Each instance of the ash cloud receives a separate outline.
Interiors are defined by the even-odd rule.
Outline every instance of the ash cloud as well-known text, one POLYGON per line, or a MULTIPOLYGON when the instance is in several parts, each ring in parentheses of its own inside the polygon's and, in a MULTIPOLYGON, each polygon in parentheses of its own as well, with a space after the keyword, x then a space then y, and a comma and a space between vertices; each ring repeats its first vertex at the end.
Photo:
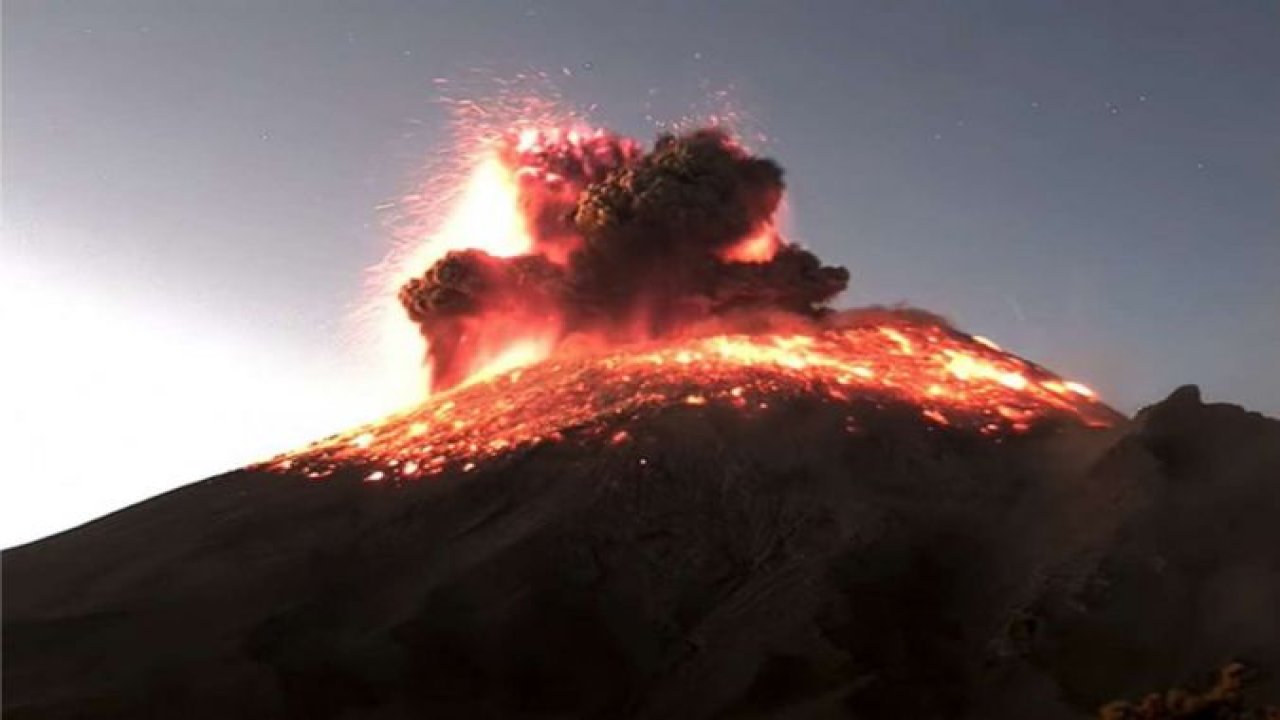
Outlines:
POLYGON ((849 273, 843 268, 824 265, 813 253, 786 242, 772 230, 772 220, 784 194, 783 170, 776 162, 750 154, 720 129, 704 129, 677 136, 663 135, 647 153, 629 139, 606 135, 578 143, 523 148, 512 141, 503 160, 517 171, 522 209, 535 244, 531 255, 500 259, 477 250, 454 251, 400 289, 400 300, 429 343, 434 385, 441 389, 464 379, 469 360, 495 327, 556 323, 563 337, 582 332, 616 340, 661 337, 710 319, 759 310, 816 319, 830 313, 828 303, 848 286, 849 273), (759 239, 763 247, 750 261, 732 260, 734 249, 749 238, 759 239))

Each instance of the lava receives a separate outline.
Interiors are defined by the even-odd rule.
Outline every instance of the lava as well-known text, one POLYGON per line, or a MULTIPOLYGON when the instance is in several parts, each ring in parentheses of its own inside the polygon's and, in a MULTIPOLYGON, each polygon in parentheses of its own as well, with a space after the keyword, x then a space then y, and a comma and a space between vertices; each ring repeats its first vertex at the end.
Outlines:
POLYGON ((815 397, 846 408, 851 433, 863 416, 888 406, 916 408, 923 423, 992 436, 1027 432, 1037 423, 1053 419, 1095 427, 1111 425, 1120 417, 1087 388, 943 324, 885 315, 875 321, 803 332, 712 335, 616 348, 601 353, 556 357, 538 364, 494 375, 434 396, 414 410, 334 436, 269 461, 265 467, 321 479, 344 467, 361 467, 368 482, 413 480, 452 469, 468 472, 496 456, 580 436, 597 437, 616 445, 630 442, 635 422, 656 411, 682 405, 691 413, 720 407, 747 414, 766 412, 790 397, 815 397))

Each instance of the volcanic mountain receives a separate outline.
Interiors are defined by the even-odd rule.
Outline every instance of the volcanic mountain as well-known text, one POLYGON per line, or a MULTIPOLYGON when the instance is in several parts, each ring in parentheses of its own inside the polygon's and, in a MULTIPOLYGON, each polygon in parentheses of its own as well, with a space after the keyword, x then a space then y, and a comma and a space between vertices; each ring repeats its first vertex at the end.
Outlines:
MULTIPOLYGON (((1232 406, 1205 404, 1190 386, 1128 420, 1047 371, 915 313, 874 311, 792 335, 696 337, 656 347, 560 359, 464 384, 407 413, 243 470, 206 480, 4 555, 4 713, 6 718, 247 717, 355 718, 600 717, 1085 718, 1104 703, 1191 681, 1233 660, 1280 670, 1280 423, 1232 406)), ((1253 689, 1259 699, 1280 700, 1274 673, 1253 689)))
MULTIPOLYGON (((198 483, 4 555, 4 710, 6 718, 708 718, 712 717, 1081 718, 1112 699, 1135 698, 1225 668, 1217 686, 1108 709, 1112 718, 1241 717, 1242 662, 1280 671, 1280 423, 1229 406, 1205 405, 1190 387, 1129 419, 1109 408, 1089 389, 918 310, 876 308, 840 313, 831 305, 851 277, 779 233, 783 170, 716 127, 660 137, 651 148, 603 131, 557 126, 500 132, 479 144, 450 211, 391 273, 395 328, 406 329, 431 396, 406 410, 239 471, 198 483)), ((1280 701, 1280 683, 1263 675, 1255 692, 1280 701)))

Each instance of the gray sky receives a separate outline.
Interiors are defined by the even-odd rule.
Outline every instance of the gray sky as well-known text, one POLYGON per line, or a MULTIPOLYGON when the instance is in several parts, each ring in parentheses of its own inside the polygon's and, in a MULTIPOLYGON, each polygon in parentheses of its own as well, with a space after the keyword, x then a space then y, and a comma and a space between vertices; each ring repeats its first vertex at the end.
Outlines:
POLYGON ((449 137, 434 78, 510 77, 522 71, 550 71, 562 95, 606 126, 651 137, 654 124, 712 108, 708 95, 722 88, 770 139, 763 149, 787 167, 794 238, 854 272, 847 305, 909 300, 1093 387, 1126 412, 1159 399, 1179 383, 1198 382, 1208 395, 1280 416, 1280 3, 1243 1, 859 2, 543 2, 7 0, 3 4, 4 235, 0 255, 3 319, 19 351, 5 350, 9 417, 4 428, 33 478, 4 487, 27 508, 2 544, 33 537, 331 429, 326 423, 372 406, 364 350, 345 320, 361 297, 364 272, 389 249, 379 206, 412 190, 449 137))

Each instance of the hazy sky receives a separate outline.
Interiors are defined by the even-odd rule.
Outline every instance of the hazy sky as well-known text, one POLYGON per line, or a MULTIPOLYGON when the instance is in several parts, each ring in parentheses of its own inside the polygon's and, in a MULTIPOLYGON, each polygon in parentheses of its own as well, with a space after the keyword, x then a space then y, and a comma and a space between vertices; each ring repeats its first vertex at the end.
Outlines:
POLYGON ((7 0, 3 2, 3 245, 0 249, 0 442, 6 456, 0 546, 27 540, 334 429, 384 404, 367 353, 346 319, 362 296, 364 273, 389 249, 381 206, 412 190, 449 135, 435 77, 484 90, 477 78, 547 71, 566 100, 618 130, 651 136, 654 122, 707 111, 719 89, 771 139, 763 148, 787 168, 795 238, 854 273, 846 304, 908 301, 948 315, 963 327, 1093 386, 1124 411, 1158 400, 1179 384, 1196 381, 1208 395, 1280 416, 1280 3, 1236 1, 782 2, 544 2, 7 0))

